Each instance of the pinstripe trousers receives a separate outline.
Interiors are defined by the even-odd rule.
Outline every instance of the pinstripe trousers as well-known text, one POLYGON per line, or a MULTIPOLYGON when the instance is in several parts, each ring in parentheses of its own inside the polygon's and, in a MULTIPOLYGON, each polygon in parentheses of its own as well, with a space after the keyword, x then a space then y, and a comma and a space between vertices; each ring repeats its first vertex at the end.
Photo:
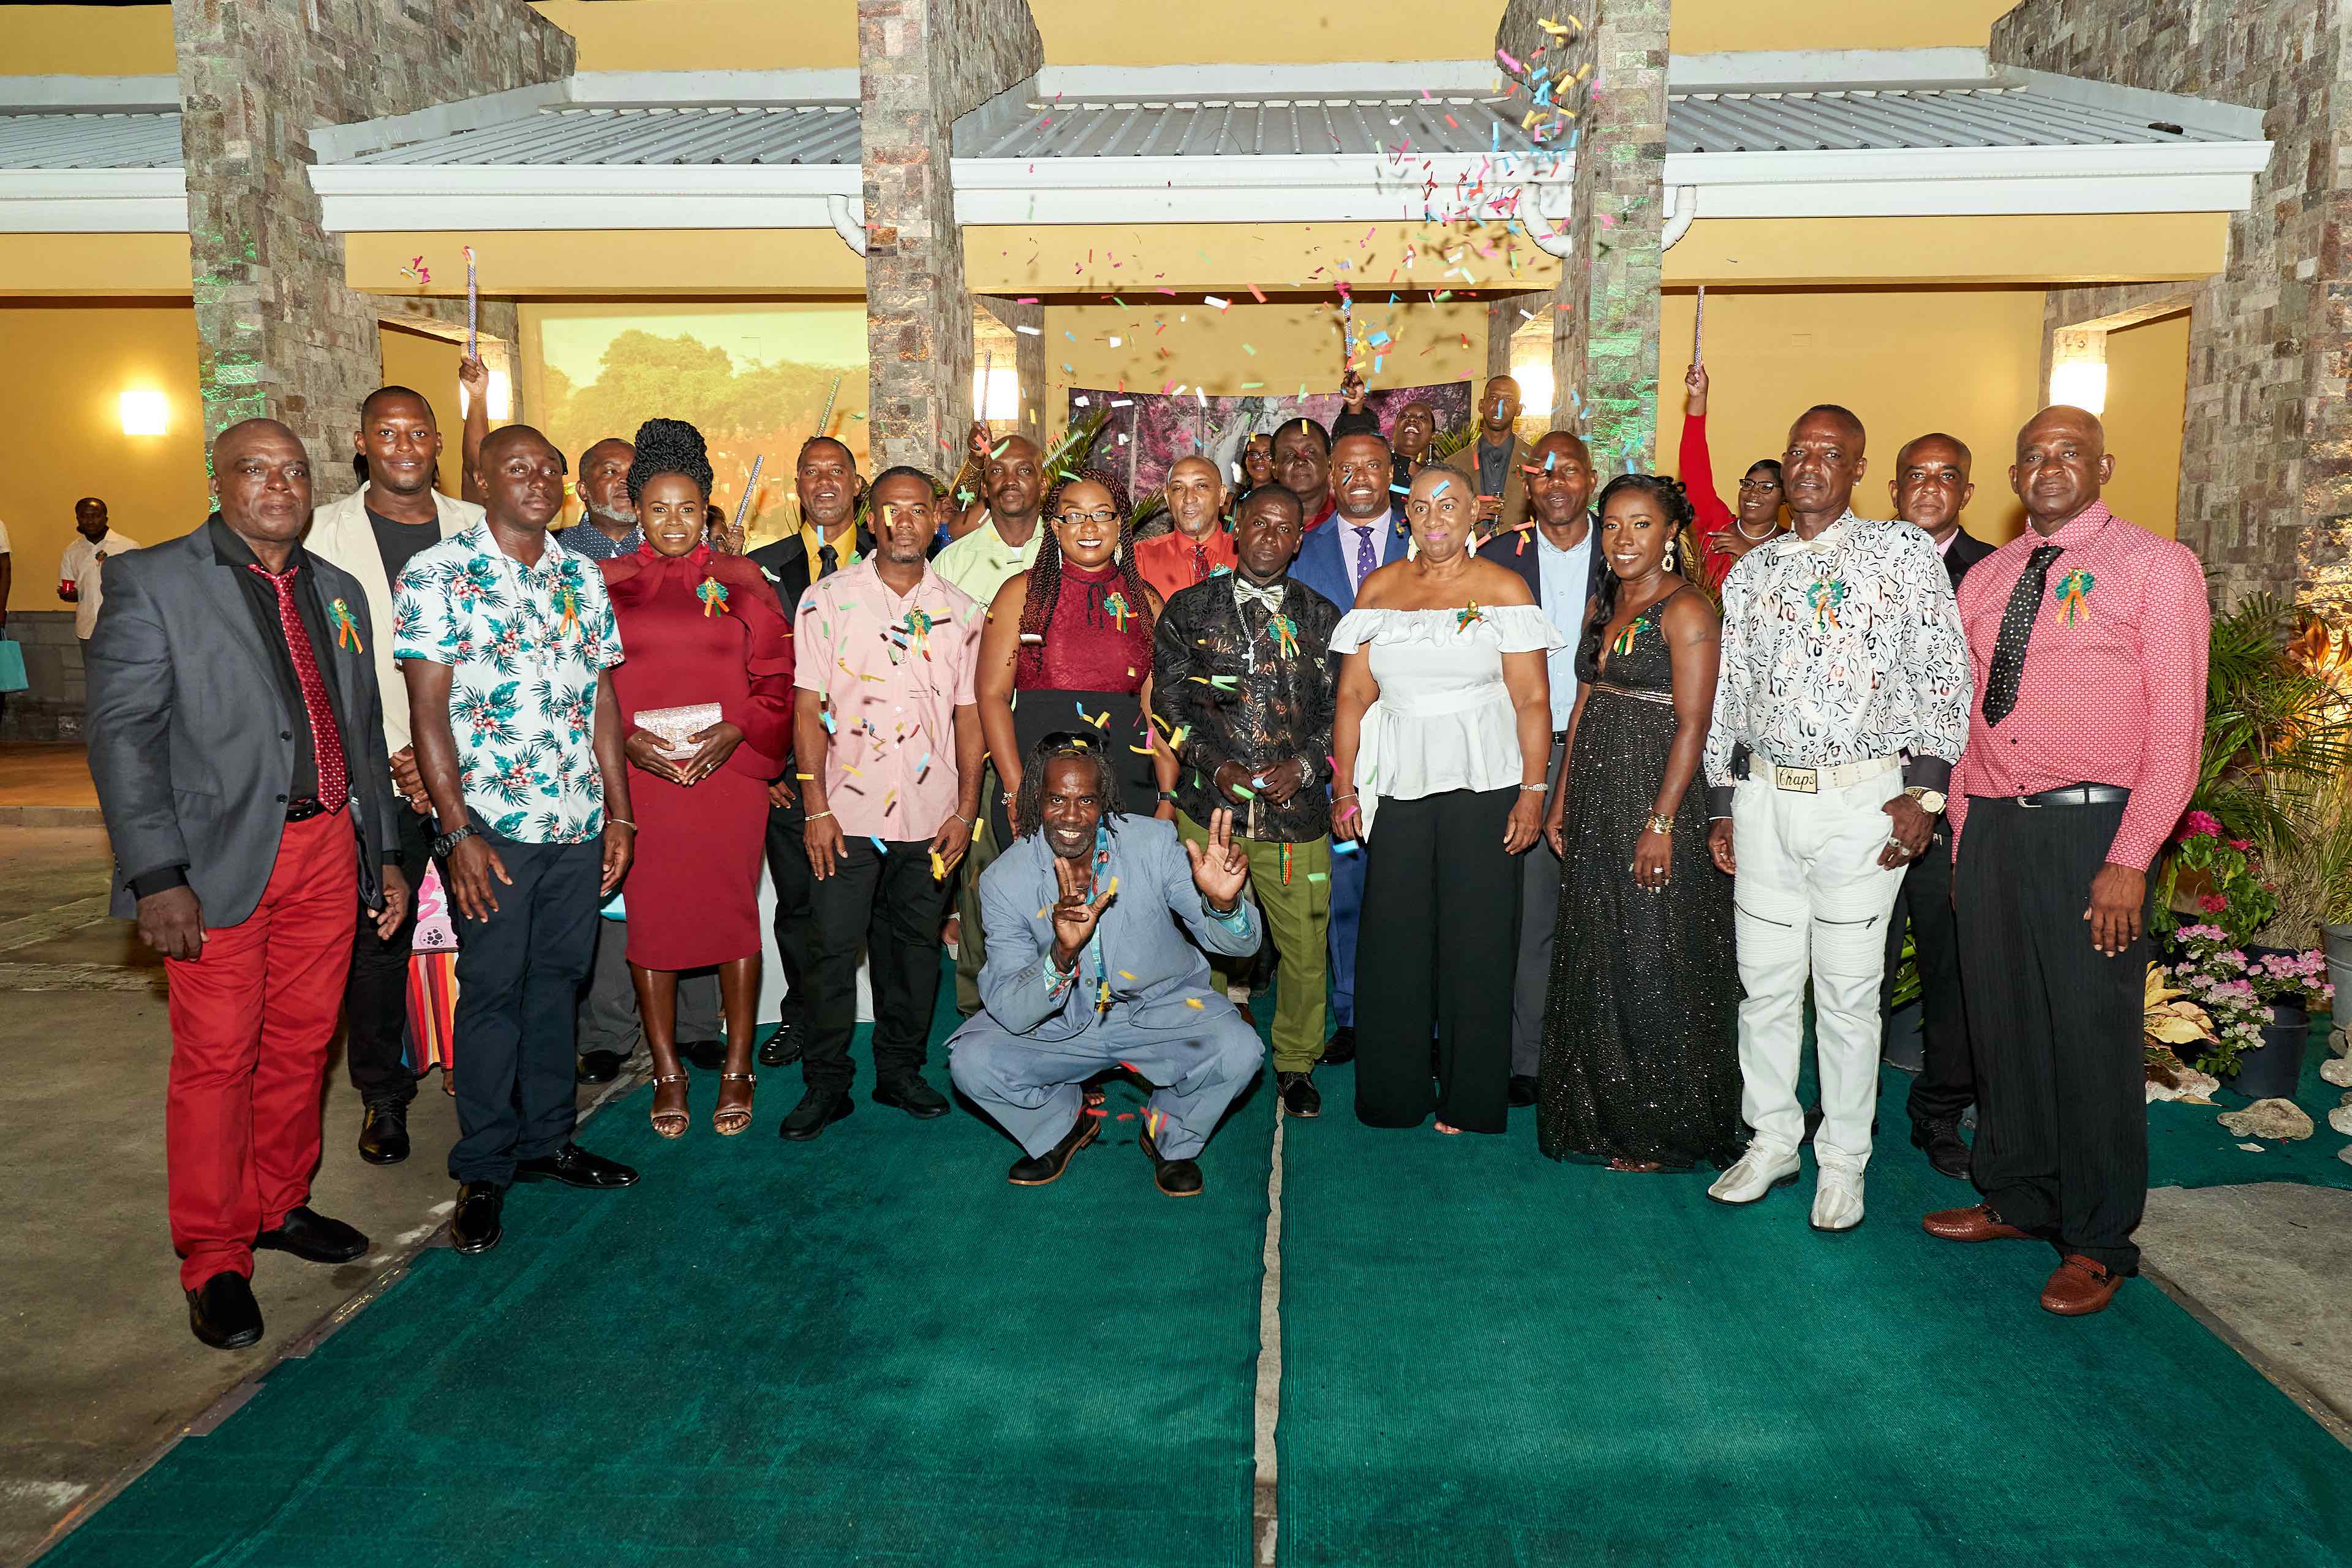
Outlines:
POLYGON ((2004 1221, 2123 1274, 2136 1273, 2139 1251, 2130 1239, 2143 1215, 2147 1190, 2147 1148, 2142 1025, 2145 973, 2153 945, 2145 934, 2113 958, 2095 951, 2084 916, 2092 879, 2103 864, 2125 809, 2124 803, 2028 807, 2008 798, 1970 797, 1954 876, 1962 981, 1977 1060, 1979 1119, 1971 1176, 1986 1201, 2004 1221))

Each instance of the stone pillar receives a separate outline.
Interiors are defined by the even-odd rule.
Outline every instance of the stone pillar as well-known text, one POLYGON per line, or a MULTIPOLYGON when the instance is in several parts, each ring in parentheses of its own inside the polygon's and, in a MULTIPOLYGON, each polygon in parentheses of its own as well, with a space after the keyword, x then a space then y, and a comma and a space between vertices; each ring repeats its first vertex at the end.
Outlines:
MULTIPOLYGON (((2342 216, 2352 195, 2352 171, 2337 152, 2352 137, 2351 54, 2346 48, 2340 8, 2295 0, 2246 0, 2219 7, 2197 0, 2027 0, 1996 23, 1990 43, 1993 61, 2260 109, 2273 152, 2247 211, 2231 216, 2227 269, 2194 289, 2177 534, 2213 571, 2216 598, 2225 608, 2251 593, 2272 592, 2339 616, 2352 612, 2352 403, 2345 368, 2352 359, 2352 285, 2342 262, 2342 216)), ((2046 320, 2053 330, 2119 323, 2118 313, 2149 307, 2148 289, 2179 290, 2180 285, 2052 289, 2046 320)))
MULTIPOLYGON (((239 419, 267 416, 291 425, 310 450, 319 500, 351 489, 350 442, 359 400, 381 380, 377 304, 344 287, 343 242, 322 228, 320 203, 308 180, 310 126, 354 122, 563 78, 573 68, 572 40, 519 0, 173 0, 188 192, 193 293, 200 336, 199 374, 208 435, 239 419)), ((421 308, 462 321, 463 300, 421 308)))
POLYGON ((957 470, 971 417, 972 317, 949 165, 953 121, 1041 68, 1044 47, 1024 0, 857 0, 861 80, 863 188, 867 226, 866 278, 872 462, 877 471, 894 464, 914 464, 943 478, 957 470))
POLYGON ((1013 421, 999 420, 999 434, 1019 433, 1044 447, 1043 398, 1046 381, 1046 362, 1044 337, 1045 309, 1034 301, 1024 304, 1010 297, 974 297, 988 317, 1005 330, 1001 333, 990 334, 995 369, 1013 368, 1019 386, 1019 412, 1013 421))
MULTIPOLYGON (((1551 80, 1585 71, 1577 115, 1570 232, 1573 238, 1553 313, 1554 427, 1579 430, 1591 446, 1596 467, 1604 474, 1654 467, 1662 265, 1663 184, 1670 0, 1600 0, 1586 8, 1586 26, 1568 37, 1549 34, 1538 19, 1555 20, 1561 8, 1542 0, 1508 0, 1497 35, 1500 50, 1529 64, 1539 47, 1551 80)), ((1578 96, 1555 89, 1555 98, 1570 101, 1578 96)))

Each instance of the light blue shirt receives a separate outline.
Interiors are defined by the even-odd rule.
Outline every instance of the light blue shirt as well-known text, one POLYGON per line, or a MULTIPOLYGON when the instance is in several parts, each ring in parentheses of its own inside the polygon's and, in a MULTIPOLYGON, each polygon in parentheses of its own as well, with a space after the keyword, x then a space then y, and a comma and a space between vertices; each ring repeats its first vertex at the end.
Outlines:
POLYGON ((1582 634, 1594 531, 1589 522, 1584 538, 1567 551, 1553 545, 1539 528, 1534 531, 1538 559, 1541 606, 1549 621, 1563 634, 1566 643, 1548 654, 1552 730, 1557 733, 1567 729, 1577 695, 1576 658, 1582 634))

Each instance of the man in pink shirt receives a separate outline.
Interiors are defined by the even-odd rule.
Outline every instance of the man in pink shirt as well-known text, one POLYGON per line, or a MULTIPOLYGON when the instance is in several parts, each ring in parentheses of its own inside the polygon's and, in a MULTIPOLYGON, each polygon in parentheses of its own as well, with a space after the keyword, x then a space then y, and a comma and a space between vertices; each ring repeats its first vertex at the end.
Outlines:
POLYGON ((920 1077, 938 983, 940 931, 978 808, 983 747, 973 688, 982 605, 939 577, 925 558, 937 524, 938 492, 929 475, 904 466, 879 475, 868 491, 876 545, 869 556, 815 583, 803 595, 796 629, 796 753, 806 816, 804 844, 814 881, 809 963, 812 1026, 803 1059, 805 1096, 779 1129, 784 1140, 808 1141, 850 1112, 857 952, 866 947, 875 999, 875 1100, 925 1121, 947 1114, 950 1102, 920 1077))
POLYGON ((2131 1237, 2144 1212, 2147 1163, 2142 1037, 2148 868, 2186 807, 2200 771, 2210 618, 2201 566, 2189 550, 2113 515, 2099 497, 2114 468, 2098 419, 2082 409, 2058 405, 2040 412, 2020 433, 2011 483, 2028 511, 2028 531, 1974 566, 1958 594, 1976 683, 1969 741, 1953 778, 1948 815, 1957 845, 1955 892, 1966 1006, 1975 1047, 1979 1122, 1971 1174, 1984 1202, 1926 1216, 1928 1233, 1950 1240, 2043 1239, 2061 1255, 2040 1301, 2051 1312, 2076 1317, 2103 1310, 2139 1260, 2131 1237))

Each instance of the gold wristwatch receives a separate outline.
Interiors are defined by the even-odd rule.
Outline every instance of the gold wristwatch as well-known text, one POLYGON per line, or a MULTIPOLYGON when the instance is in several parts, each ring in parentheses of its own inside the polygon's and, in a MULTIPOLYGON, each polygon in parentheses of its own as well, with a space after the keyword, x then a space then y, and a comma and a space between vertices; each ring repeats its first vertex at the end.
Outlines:
POLYGON ((1905 793, 1920 805, 1923 809, 1932 816, 1943 814, 1947 805, 1947 796, 1943 792, 1919 785, 1906 787, 1905 793))

